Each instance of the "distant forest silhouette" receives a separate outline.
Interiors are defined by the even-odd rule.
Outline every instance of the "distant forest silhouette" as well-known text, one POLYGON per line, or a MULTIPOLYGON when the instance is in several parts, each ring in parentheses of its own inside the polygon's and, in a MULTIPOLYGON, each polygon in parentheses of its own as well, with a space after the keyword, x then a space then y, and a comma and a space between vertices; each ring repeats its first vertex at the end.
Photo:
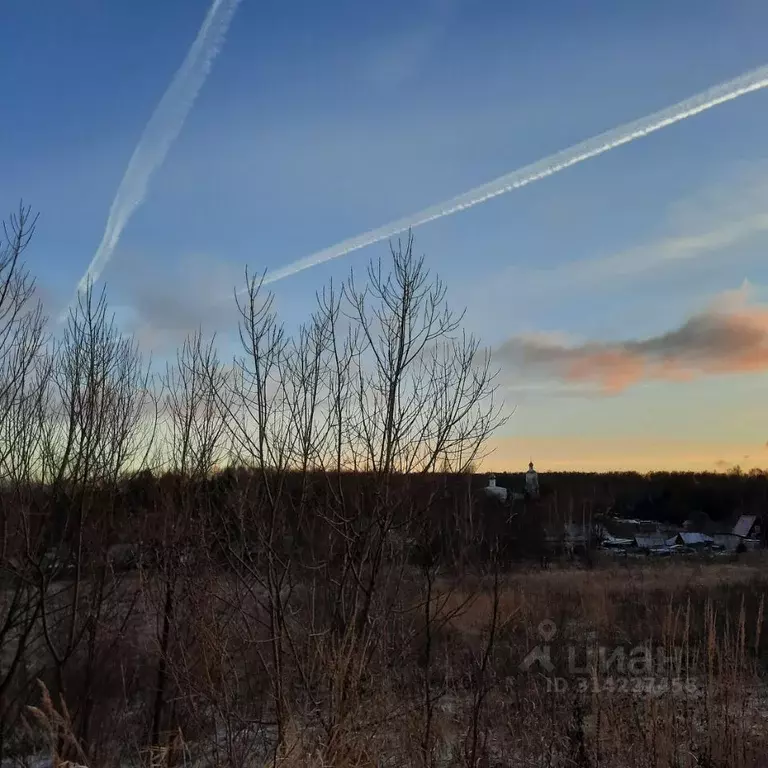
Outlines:
MULTIPOLYGON (((724 523, 741 514, 760 514, 768 511, 768 472, 757 470, 743 472, 737 467, 728 473, 658 472, 645 474, 634 472, 556 472, 539 474, 542 499, 556 495, 563 501, 571 499, 578 505, 589 502, 593 513, 629 518, 652 520, 680 525, 693 516, 704 514, 713 521, 724 523)), ((495 473, 497 485, 514 491, 523 492, 523 472, 506 473, 495 473)))

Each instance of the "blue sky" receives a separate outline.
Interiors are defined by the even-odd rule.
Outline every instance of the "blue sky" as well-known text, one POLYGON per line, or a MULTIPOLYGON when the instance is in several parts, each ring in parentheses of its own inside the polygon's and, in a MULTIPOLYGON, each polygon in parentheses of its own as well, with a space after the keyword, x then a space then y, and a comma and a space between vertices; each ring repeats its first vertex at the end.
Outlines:
MULTIPOLYGON (((456 194, 611 127, 635 119, 767 62, 768 5, 760 1, 610 3, 415 0, 382 4, 351 2, 241 2, 220 55, 165 163, 154 176, 145 202, 131 220, 103 277, 113 304, 140 316, 145 344, 166 349, 197 323, 222 331, 231 325, 231 312, 212 298, 227 295, 245 265, 270 269, 456 194)), ((622 343, 666 335, 712 305, 721 293, 741 289, 739 311, 759 324, 768 294, 768 223, 768 89, 736 100, 517 191, 415 230, 417 247, 448 284, 452 303, 467 307, 467 325, 493 347, 518 349, 529 336, 568 348, 622 343)), ((0 30, 0 210, 11 210, 21 197, 42 213, 29 263, 53 314, 68 300, 100 241, 113 196, 142 129, 190 46, 210 5, 204 0, 4 0, 0 30)), ((708 467, 719 462, 768 465, 767 379, 762 365, 701 364, 685 382, 641 375, 619 391, 608 392, 600 375, 577 380, 558 364, 529 366, 500 355, 506 401, 518 407, 499 443, 498 462, 520 462, 535 444, 541 466, 602 466, 603 460, 646 467, 638 447, 648 443, 647 460, 708 467)), ((274 284, 278 308, 289 323, 307 316, 315 289, 387 250, 379 244, 274 284)))

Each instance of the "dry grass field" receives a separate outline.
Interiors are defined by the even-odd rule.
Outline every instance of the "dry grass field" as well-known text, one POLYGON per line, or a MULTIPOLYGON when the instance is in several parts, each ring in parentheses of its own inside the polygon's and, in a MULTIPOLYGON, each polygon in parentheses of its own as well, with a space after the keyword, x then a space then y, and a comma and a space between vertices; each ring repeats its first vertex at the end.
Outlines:
POLYGON ((584 766, 661 768, 705 766, 742 767, 764 765, 768 747, 764 596, 768 587, 765 558, 755 553, 736 563, 663 562, 630 567, 605 564, 590 570, 568 566, 448 577, 435 575, 428 610, 421 570, 412 568, 399 576, 398 595, 373 618, 365 646, 356 646, 349 631, 332 632, 328 620, 310 614, 321 593, 317 584, 296 585, 283 605, 294 617, 283 659, 280 746, 277 750, 275 671, 268 658, 269 634, 263 599, 252 586, 235 578, 213 578, 198 567, 188 573, 179 587, 179 626, 166 663, 173 712, 160 746, 141 744, 142 724, 154 700, 138 681, 151 688, 153 679, 144 674, 157 663, 158 586, 132 577, 124 598, 134 591, 141 597, 139 610, 114 646, 114 655, 101 659, 106 679, 124 681, 101 690, 103 719, 96 716, 89 747, 78 751, 74 723, 77 707, 62 717, 62 703, 43 696, 38 712, 25 714, 24 737, 7 764, 25 764, 22 753, 40 756, 52 751, 94 766, 149 764, 209 766, 584 766))

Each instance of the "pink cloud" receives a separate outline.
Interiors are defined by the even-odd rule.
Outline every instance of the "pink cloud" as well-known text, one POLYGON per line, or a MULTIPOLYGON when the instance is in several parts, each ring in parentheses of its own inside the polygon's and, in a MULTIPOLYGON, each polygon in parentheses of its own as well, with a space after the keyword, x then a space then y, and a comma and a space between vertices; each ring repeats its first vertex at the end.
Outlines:
POLYGON ((740 301, 732 294, 725 295, 708 309, 691 317, 678 327, 657 336, 613 342, 588 342, 574 345, 552 336, 520 336, 511 338, 496 351, 497 360, 514 363, 548 376, 571 382, 593 383, 606 393, 616 394, 642 381, 658 380, 685 381, 708 375, 768 371, 768 307, 756 305, 745 305, 744 292, 740 292, 740 301))

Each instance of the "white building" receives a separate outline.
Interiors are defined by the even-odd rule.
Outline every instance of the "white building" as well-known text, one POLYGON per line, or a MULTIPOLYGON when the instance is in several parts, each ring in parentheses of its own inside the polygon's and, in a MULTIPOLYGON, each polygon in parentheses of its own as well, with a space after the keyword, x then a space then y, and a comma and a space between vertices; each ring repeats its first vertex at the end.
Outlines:
POLYGON ((495 475, 491 474, 488 479, 488 485, 485 489, 486 494, 495 498, 501 501, 506 501, 507 497, 507 489, 497 486, 495 475))
POLYGON ((530 462, 528 470, 525 476, 525 489, 528 495, 535 498, 539 496, 539 484, 538 475, 534 468, 533 462, 530 462))

